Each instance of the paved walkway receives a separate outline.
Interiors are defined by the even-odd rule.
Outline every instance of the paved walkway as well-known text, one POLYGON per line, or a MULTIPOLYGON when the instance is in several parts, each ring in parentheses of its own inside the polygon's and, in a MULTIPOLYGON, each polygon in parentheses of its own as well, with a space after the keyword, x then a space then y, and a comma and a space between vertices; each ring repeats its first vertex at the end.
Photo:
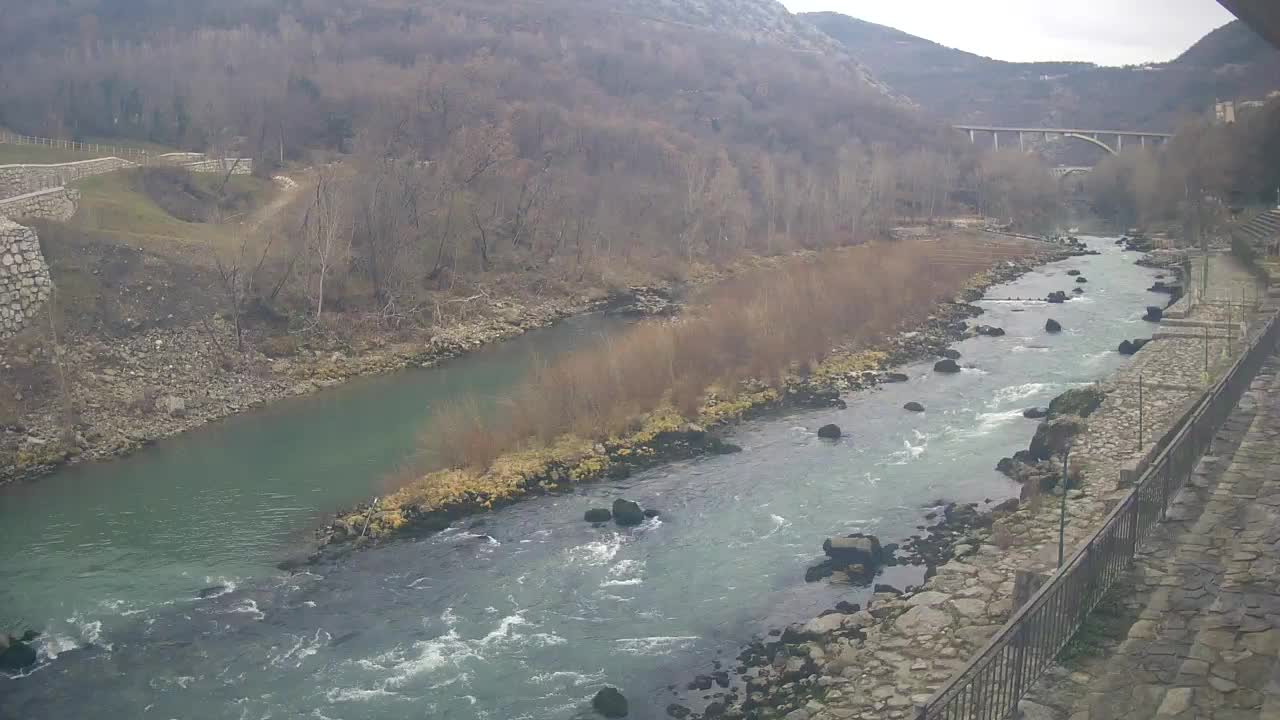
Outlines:
POLYGON ((1061 668, 1047 676, 1024 704, 1025 717, 1083 720, 1170 718, 1181 720, 1280 720, 1280 496, 1280 359, 1272 356, 1214 442, 1215 457, 1208 457, 1140 553, 1126 585, 1133 594, 1124 600, 1135 618, 1126 635, 1113 650, 1086 662, 1076 673, 1061 668))

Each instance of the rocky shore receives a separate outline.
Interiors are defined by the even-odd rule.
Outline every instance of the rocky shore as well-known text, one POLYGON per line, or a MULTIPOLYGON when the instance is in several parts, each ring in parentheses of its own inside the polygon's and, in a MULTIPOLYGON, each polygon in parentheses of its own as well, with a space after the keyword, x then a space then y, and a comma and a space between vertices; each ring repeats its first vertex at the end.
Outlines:
POLYGON ((749 382, 734 398, 712 398, 692 422, 673 411, 653 413, 636 433, 619 440, 599 443, 565 441, 553 447, 506 456, 482 475, 462 470, 445 470, 433 475, 430 491, 407 489, 340 513, 333 522, 318 531, 319 549, 307 562, 321 562, 334 559, 361 545, 437 531, 468 514, 490 510, 530 495, 563 491, 575 483, 621 478, 654 465, 712 452, 733 452, 736 448, 720 439, 722 430, 742 420, 781 410, 842 405, 841 394, 907 379, 894 368, 931 357, 959 358, 948 346, 976 332, 968 321, 984 312, 974 304, 988 287, 1015 279, 1039 265, 1090 251, 1077 245, 1047 246, 1034 256, 1019 262, 1005 261, 978 275, 960 296, 939 304, 923 325, 899 333, 882 347, 838 352, 806 376, 791 376, 779 387, 749 382))
MULTIPOLYGON (((925 545, 925 551, 884 560, 922 565, 924 581, 917 586, 900 589, 877 585, 865 608, 844 601, 810 621, 775 630, 745 647, 713 688, 696 677, 685 686, 672 686, 667 715, 676 718, 824 720, 909 718, 988 641, 1014 611, 1017 599, 1027 598, 1057 565, 1060 495, 1066 494, 1065 546, 1068 553, 1093 531, 1128 487, 1121 469, 1152 452, 1159 438, 1177 422, 1204 387, 1171 377, 1160 391, 1147 390, 1145 436, 1134 427, 1135 373, 1160 368, 1176 375, 1188 350, 1176 339, 1162 339, 1139 347, 1133 362, 1099 385, 1065 392, 1054 400, 1026 455, 1060 451, 1063 437, 1072 441, 1067 488, 1061 484, 1061 464, 1026 464, 1023 499, 1010 499, 988 510, 952 505, 924 516, 939 520, 924 535, 907 541, 925 545)), ((837 567, 844 562, 827 544, 827 554, 837 567)), ((1231 352, 1223 342, 1211 350, 1231 352)), ((1168 261, 1157 267, 1172 267, 1180 263, 1168 261)), ((863 588, 875 578, 861 577, 863 588)))
MULTIPOLYGON (((67 464, 126 455, 159 440, 282 398, 312 393, 355 377, 416 367, 427 367, 475 349, 581 313, 614 307, 635 309, 636 297, 663 299, 662 313, 674 303, 665 291, 644 289, 608 297, 565 297, 524 304, 510 299, 493 301, 479 319, 429 329, 394 338, 374 336, 356 343, 330 338, 321 339, 315 348, 299 347, 280 352, 268 341, 247 343, 245 352, 235 352, 234 332, 229 322, 221 318, 197 327, 154 328, 121 338, 65 337, 62 361, 73 387, 69 429, 65 404, 53 397, 37 410, 0 425, 0 483, 37 478, 67 464)), ((0 372, 18 372, 56 364, 46 347, 14 341, 0 351, 0 372)))

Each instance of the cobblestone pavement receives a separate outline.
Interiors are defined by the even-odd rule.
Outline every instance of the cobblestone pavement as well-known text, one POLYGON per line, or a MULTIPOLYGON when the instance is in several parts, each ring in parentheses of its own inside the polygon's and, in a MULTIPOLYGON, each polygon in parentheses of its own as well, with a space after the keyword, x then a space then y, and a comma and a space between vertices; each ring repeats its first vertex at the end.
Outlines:
POLYGON ((1190 483, 1139 553, 1126 585, 1135 592, 1124 601, 1135 617, 1124 638, 1115 648, 1073 672, 1060 668, 1049 674, 1023 704, 1024 717, 1087 720, 1166 718, 1181 720, 1280 719, 1280 530, 1280 360, 1273 354, 1213 443, 1217 457, 1206 457, 1190 483))

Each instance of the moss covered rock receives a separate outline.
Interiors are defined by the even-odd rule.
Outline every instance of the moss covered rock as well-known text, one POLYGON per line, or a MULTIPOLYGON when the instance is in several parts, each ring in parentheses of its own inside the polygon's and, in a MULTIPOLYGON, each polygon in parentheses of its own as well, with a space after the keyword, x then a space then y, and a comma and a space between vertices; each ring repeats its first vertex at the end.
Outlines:
POLYGON ((1089 387, 1071 389, 1054 398, 1050 403, 1047 416, 1051 418, 1064 415, 1072 415, 1086 418, 1100 407, 1106 396, 1102 390, 1094 385, 1089 387))

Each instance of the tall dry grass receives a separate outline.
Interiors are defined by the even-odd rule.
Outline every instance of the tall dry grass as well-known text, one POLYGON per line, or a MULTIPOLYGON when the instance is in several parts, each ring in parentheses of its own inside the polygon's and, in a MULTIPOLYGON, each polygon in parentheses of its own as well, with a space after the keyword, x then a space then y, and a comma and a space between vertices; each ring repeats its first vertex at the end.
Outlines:
POLYGON ((601 439, 629 431, 642 416, 668 401, 686 417, 694 417, 710 387, 735 389, 740 381, 750 378, 777 384, 788 371, 805 369, 825 359, 837 346, 870 347, 898 330, 924 322, 938 301, 954 296, 974 274, 1000 258, 1022 254, 1026 247, 955 241, 869 244, 792 261, 779 269, 754 271, 713 288, 678 321, 645 321, 622 334, 538 368, 494 413, 483 413, 475 403, 463 403, 439 413, 423 435, 430 453, 449 466, 483 469, 504 452, 546 445, 566 433, 589 439, 601 439))

